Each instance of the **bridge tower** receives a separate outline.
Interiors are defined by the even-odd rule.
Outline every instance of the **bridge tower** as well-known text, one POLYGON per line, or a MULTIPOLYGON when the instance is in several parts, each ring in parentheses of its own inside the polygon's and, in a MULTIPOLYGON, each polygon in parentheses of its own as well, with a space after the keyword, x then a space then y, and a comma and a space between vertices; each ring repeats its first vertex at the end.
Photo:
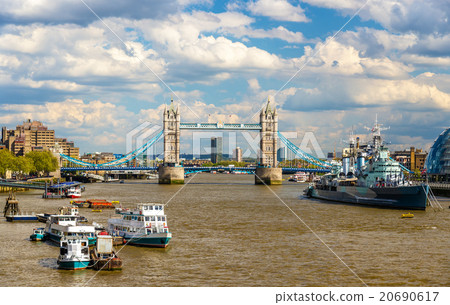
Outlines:
POLYGON ((260 123, 262 128, 260 132, 260 151, 258 161, 259 165, 267 167, 277 167, 277 143, 278 121, 278 115, 276 111, 276 108, 272 110, 269 99, 265 108, 261 110, 260 117, 260 123))
POLYGON ((180 140, 180 119, 179 106, 174 106, 173 99, 168 109, 166 105, 164 108, 163 118, 164 140, 164 165, 174 166, 179 164, 180 140))
POLYGON ((277 155, 278 121, 278 116, 276 108, 272 109, 269 99, 266 106, 260 111, 260 122, 261 126, 260 137, 260 149, 258 157, 258 165, 255 172, 255 184, 282 184, 282 169, 277 167, 277 155))
POLYGON ((172 99, 169 107, 165 106, 163 114, 164 144, 164 163, 158 167, 159 181, 160 184, 184 184, 184 168, 179 164, 180 142, 180 116, 179 105, 175 107, 172 99))

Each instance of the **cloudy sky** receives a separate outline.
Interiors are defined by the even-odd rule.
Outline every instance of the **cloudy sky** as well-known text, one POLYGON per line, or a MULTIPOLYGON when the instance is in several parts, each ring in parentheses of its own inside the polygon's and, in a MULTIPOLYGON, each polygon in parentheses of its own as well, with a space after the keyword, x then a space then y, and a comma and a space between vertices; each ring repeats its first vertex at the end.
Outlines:
MULTIPOLYGON (((27 118, 40 120, 56 131, 57 136, 73 139, 82 152, 103 151, 125 152, 126 133, 145 121, 160 124, 163 105, 173 99, 181 104, 181 120, 185 122, 215 121, 238 122, 253 122, 259 117, 251 117, 269 97, 277 105, 279 112, 279 129, 283 131, 297 131, 300 139, 307 132, 313 132, 325 152, 341 146, 353 126, 356 134, 366 134, 365 125, 371 125, 377 113, 380 121, 392 129, 384 133, 394 149, 416 146, 428 149, 442 130, 450 125, 450 2, 446 0, 257 0, 248 1, 174 0, 39 0, 0 0, 0 124, 12 128, 27 118)), ((191 141, 183 140, 183 150, 188 153, 191 141)))

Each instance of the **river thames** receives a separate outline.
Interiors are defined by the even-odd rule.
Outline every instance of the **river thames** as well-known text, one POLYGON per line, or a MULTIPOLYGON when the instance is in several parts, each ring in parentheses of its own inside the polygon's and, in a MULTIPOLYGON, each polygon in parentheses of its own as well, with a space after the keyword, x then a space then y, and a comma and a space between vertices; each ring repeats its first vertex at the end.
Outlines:
MULTIPOLYGON (((2 217, 0 221, 0 286, 365 286, 450 286, 450 211, 447 200, 443 211, 436 212, 429 208, 425 211, 413 211, 415 218, 402 220, 401 214, 408 211, 382 209, 330 203, 302 198, 302 190, 308 185, 284 181, 282 186, 254 186, 254 175, 202 174, 187 179, 185 185, 158 185, 157 181, 127 180, 124 184, 114 183, 87 184, 82 198, 119 200, 124 207, 132 208, 138 202, 169 202, 165 210, 173 237, 167 249, 158 249, 130 246, 116 247, 123 262, 123 270, 114 272, 89 270, 71 271, 57 270, 59 248, 46 242, 32 242, 28 239, 33 227, 45 225, 41 223, 9 223, 2 217)), ((70 199, 41 199, 42 191, 17 192, 22 211, 55 212, 58 207, 70 204, 70 199)), ((105 210, 101 213, 94 213, 89 209, 80 209, 80 214, 95 222, 105 225, 114 210, 105 210)), ((1 193, 0 199, 3 207, 8 194, 1 193)))

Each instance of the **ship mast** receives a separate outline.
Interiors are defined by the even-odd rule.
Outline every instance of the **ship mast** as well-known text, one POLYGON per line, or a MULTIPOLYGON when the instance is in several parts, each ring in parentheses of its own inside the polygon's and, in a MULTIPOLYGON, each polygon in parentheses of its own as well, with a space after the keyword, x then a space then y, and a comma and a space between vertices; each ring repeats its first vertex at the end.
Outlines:
POLYGON ((373 127, 372 128, 368 127, 365 127, 366 129, 371 131, 373 139, 373 147, 374 151, 377 151, 382 144, 381 131, 387 130, 391 128, 389 127, 382 127, 383 124, 379 124, 378 122, 377 115, 376 113, 375 123, 373 127))

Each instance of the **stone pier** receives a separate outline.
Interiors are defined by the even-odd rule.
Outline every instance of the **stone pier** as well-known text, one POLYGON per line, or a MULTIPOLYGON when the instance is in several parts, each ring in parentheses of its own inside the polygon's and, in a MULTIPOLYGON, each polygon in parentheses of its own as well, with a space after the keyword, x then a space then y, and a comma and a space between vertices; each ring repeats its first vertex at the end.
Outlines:
POLYGON ((184 184, 184 167, 180 166, 168 166, 160 165, 158 169, 159 183, 160 184, 184 184))
POLYGON ((273 185, 281 185, 282 183, 282 169, 280 168, 258 167, 256 167, 255 174, 255 183, 256 185, 260 184, 273 185))

